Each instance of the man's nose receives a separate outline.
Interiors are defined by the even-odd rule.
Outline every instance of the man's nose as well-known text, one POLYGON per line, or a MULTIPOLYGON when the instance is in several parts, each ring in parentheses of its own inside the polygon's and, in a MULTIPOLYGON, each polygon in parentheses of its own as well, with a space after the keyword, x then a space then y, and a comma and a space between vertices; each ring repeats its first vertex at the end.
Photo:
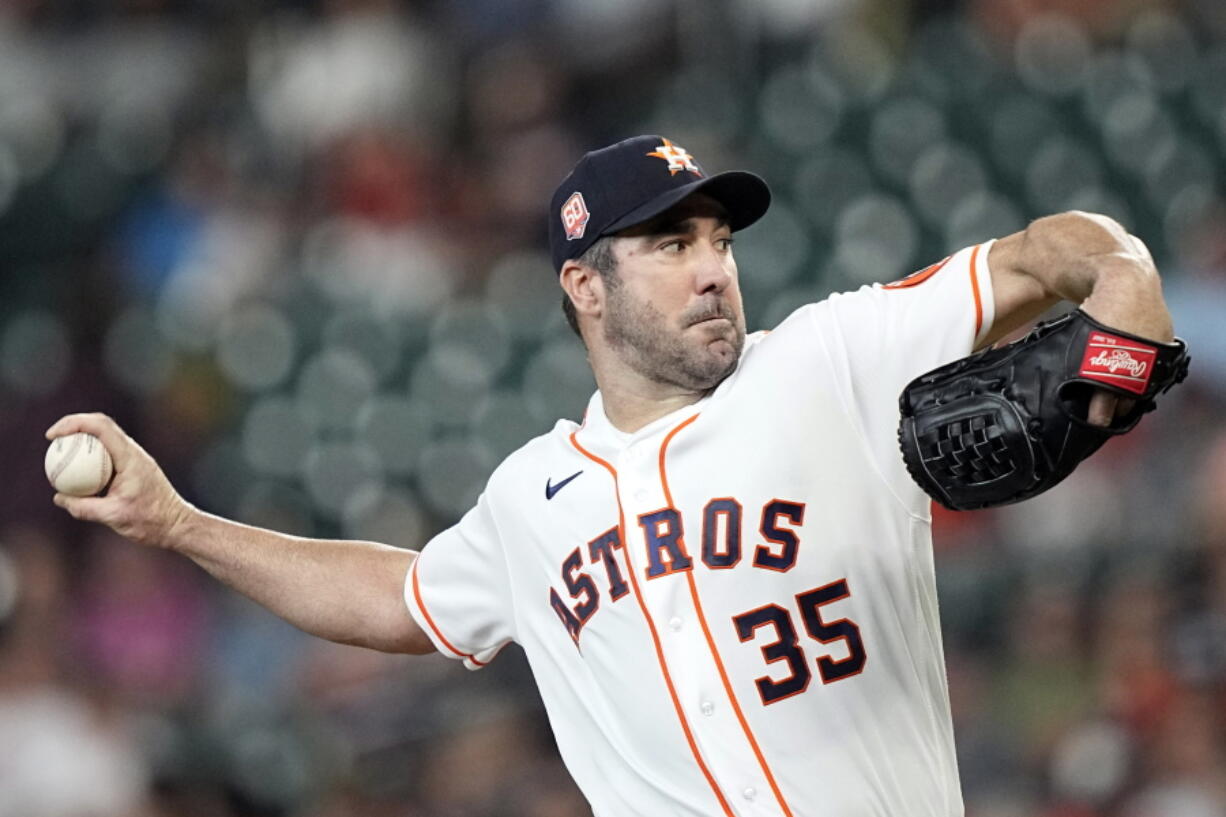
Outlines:
POLYGON ((706 244, 700 254, 696 276, 696 287, 699 293, 714 292, 722 292, 731 283, 733 276, 733 263, 730 255, 726 252, 722 252, 713 244, 706 244))

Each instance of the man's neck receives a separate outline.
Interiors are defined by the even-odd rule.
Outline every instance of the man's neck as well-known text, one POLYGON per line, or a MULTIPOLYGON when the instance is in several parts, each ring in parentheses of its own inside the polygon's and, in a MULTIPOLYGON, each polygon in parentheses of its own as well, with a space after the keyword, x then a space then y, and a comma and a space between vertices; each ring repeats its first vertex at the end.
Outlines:
POLYGON ((633 433, 660 418, 696 402, 705 396, 708 392, 686 392, 675 389, 670 392, 662 390, 658 391, 653 389, 639 390, 632 385, 617 383, 604 384, 598 381, 606 417, 615 428, 626 433, 633 433))
POLYGON ((683 386, 648 379, 612 355, 596 361, 589 353, 595 379, 600 391, 606 417, 615 428, 626 433, 633 433, 658 419, 686 406, 694 404, 710 392, 686 390, 683 386))

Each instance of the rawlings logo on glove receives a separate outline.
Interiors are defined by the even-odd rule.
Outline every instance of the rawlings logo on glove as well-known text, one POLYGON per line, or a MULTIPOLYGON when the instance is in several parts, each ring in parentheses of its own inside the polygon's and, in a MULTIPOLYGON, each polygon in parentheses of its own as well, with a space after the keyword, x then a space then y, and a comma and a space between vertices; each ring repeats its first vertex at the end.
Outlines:
POLYGON ((908 384, 900 397, 899 441, 908 471, 920 487, 941 505, 954 510, 968 510, 1011 503, 1032 497, 1058 484, 1110 437, 1133 429, 1143 414, 1156 408, 1155 398, 1186 377, 1189 358, 1183 340, 1163 343, 1137 337, 1099 324, 1079 309, 1058 319, 1040 324, 1022 339, 998 349, 989 349, 935 369, 908 384), (1091 396, 1099 388, 1133 400, 1135 405, 1106 428, 1085 421, 1091 396))
POLYGON ((1157 351, 1154 346, 1137 344, 1116 336, 1094 331, 1090 336, 1079 374, 1086 378, 1122 387, 1136 394, 1144 393, 1157 351))

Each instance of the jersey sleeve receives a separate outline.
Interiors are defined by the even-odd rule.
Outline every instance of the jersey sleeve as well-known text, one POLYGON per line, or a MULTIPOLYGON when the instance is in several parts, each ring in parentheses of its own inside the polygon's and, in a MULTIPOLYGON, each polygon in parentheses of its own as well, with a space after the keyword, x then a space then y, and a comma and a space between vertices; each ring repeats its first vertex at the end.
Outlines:
POLYGON ((514 636, 514 620, 503 544, 499 536, 487 490, 457 524, 435 536, 423 549, 406 574, 404 596, 410 613, 442 654, 463 661, 467 668, 475 670, 485 666, 514 636))
POLYGON ((992 241, 969 247, 898 282, 866 286, 852 293, 836 294, 814 307, 822 344, 836 375, 845 407, 860 431, 874 461, 890 489, 911 512, 927 517, 931 509, 927 498, 908 476, 898 447, 899 396, 907 382, 936 367, 970 354, 989 333, 995 313, 988 257, 992 241))

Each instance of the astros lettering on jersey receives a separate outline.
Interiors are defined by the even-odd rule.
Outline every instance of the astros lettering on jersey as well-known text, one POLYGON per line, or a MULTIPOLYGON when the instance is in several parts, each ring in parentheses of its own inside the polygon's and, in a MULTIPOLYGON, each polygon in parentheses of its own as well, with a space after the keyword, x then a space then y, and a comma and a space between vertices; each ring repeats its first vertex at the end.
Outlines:
POLYGON ((743 817, 955 817, 962 813, 937 608, 928 499, 908 477, 896 443, 898 393, 916 375, 971 352, 991 327, 993 302, 987 260, 990 243, 968 248, 896 285, 867 287, 800 308, 773 331, 749 335, 737 369, 709 396, 630 434, 615 429, 606 418, 599 391, 592 397, 582 426, 566 420, 514 453, 496 470, 474 509, 427 545, 405 579, 408 609, 441 651, 477 670, 511 640, 523 647, 538 683, 563 759, 598 817, 743 817))

